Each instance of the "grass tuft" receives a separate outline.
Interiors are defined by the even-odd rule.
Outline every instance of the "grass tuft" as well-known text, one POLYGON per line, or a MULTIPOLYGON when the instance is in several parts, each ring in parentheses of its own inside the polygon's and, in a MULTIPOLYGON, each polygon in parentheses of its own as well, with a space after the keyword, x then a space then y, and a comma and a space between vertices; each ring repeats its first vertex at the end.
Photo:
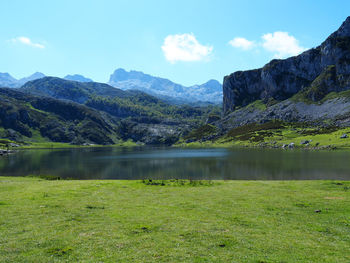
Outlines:
POLYGON ((185 186, 195 187, 198 186, 210 186, 214 185, 213 181, 209 180, 191 180, 179 179, 161 180, 145 179, 141 181, 144 185, 161 186, 174 186, 172 187, 185 186))

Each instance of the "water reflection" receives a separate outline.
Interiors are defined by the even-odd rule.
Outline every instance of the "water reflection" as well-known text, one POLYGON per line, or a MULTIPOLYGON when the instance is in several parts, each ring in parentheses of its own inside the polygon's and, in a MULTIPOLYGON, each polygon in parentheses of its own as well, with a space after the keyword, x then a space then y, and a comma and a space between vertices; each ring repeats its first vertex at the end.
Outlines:
POLYGON ((235 180, 239 179, 250 180, 290 180, 325 179, 350 180, 349 152, 316 152, 249 149, 185 149, 137 147, 135 148, 94 148, 51 150, 28 150, 0 158, 0 174, 8 176, 20 176, 32 174, 46 174, 84 179, 141 179, 145 178, 162 179, 176 178, 181 179, 227 179, 235 180))

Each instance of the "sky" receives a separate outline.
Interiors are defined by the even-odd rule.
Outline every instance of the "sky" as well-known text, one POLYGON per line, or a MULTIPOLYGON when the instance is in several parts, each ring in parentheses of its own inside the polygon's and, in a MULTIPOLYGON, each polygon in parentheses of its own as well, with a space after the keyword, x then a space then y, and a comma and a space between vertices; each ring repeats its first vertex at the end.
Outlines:
POLYGON ((215 79, 222 82, 224 76, 236 71, 259 68, 275 58, 284 58, 298 54, 309 48, 316 47, 338 28, 350 13, 350 0, 241 0, 197 0, 109 0, 1 0, 0 19, 0 72, 7 72, 16 78, 22 78, 38 71, 50 76, 63 77, 68 74, 80 74, 99 82, 108 82, 110 76, 116 68, 141 71, 148 74, 169 79, 184 85, 202 84, 210 79, 215 79))

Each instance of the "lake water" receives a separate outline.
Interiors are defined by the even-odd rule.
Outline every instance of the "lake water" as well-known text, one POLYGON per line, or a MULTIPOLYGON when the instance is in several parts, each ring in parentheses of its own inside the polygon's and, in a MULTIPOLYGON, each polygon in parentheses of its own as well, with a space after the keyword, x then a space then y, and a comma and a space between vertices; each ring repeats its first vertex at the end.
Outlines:
POLYGON ((350 151, 337 151, 323 152, 288 150, 238 149, 191 149, 142 147, 128 148, 117 148, 108 147, 104 148, 63 149, 49 150, 23 150, 11 155, 0 157, 0 175, 8 176, 43 175, 53 175, 65 178, 94 179, 210 179, 241 180, 292 180, 325 179, 350 180, 350 151))

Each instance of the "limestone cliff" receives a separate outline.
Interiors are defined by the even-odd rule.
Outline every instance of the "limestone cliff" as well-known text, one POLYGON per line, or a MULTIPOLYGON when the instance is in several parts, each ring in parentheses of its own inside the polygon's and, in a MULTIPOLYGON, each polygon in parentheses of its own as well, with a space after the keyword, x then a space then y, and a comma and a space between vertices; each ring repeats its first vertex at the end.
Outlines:
POLYGON ((253 70, 236 72, 224 78, 223 87, 223 108, 225 114, 260 99, 264 101, 271 99, 281 101, 289 98, 300 91, 303 91, 310 100, 316 101, 320 100, 328 93, 334 91, 341 91, 350 89, 350 17, 348 17, 337 31, 332 34, 318 47, 308 50, 297 56, 281 60, 273 60, 267 64, 262 68, 253 70))

